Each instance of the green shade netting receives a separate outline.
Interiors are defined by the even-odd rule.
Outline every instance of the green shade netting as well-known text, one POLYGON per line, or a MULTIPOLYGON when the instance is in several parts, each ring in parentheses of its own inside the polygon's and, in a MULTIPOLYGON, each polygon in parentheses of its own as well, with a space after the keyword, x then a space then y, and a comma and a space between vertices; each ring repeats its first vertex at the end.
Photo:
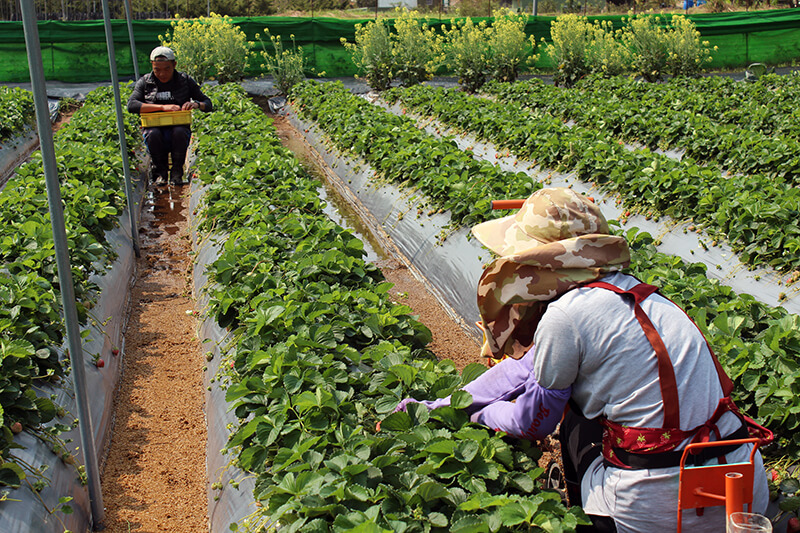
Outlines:
MULTIPOLYGON (((800 57, 800 9, 695 15, 689 16, 705 40, 718 47, 710 68, 742 68, 755 61, 773 65, 791 62, 800 57)), ((242 17, 231 19, 244 30, 249 40, 256 40, 256 34, 264 34, 265 28, 289 43, 293 34, 296 45, 303 47, 311 72, 321 73, 328 77, 352 76, 357 72, 349 54, 339 42, 342 37, 353 43, 356 23, 366 23, 372 19, 348 20, 328 18, 273 17, 242 17)), ((103 21, 42 21, 38 24, 46 79, 68 82, 88 82, 102 81, 110 79, 103 21)), ((0 22, 0 82, 26 82, 29 78, 22 22, 0 22)), ((140 73, 149 71, 148 55, 151 49, 160 44, 159 37, 170 31, 170 21, 165 20, 132 21, 140 73)), ((118 72, 121 78, 132 78, 133 72, 127 25, 124 20, 113 20, 112 24, 118 72)), ((543 39, 549 40, 550 24, 556 17, 531 17, 525 30, 539 42, 543 39)), ((616 27, 622 27, 624 16, 589 17, 590 20, 611 20, 616 27)), ((454 19, 429 18, 427 23, 436 28, 443 24, 449 27, 454 19)), ((248 77, 262 74, 258 61, 254 61, 247 71, 248 77)), ((546 55, 542 54, 536 67, 548 68, 552 66, 546 55)), ((256 41, 253 49, 259 51, 262 46, 256 41)))

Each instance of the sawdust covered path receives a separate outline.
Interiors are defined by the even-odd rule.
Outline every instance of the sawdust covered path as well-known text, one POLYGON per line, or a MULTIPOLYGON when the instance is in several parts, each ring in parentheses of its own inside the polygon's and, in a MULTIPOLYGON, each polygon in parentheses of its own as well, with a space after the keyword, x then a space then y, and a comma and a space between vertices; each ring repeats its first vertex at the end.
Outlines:
POLYGON ((132 288, 130 314, 125 334, 126 340, 122 374, 115 398, 115 419, 112 438, 103 467, 102 486, 106 515, 104 523, 108 532, 159 532, 184 533, 207 532, 206 430, 201 347, 196 335, 196 318, 190 314, 193 307, 189 282, 192 265, 188 232, 188 186, 153 188, 147 194, 139 231, 142 254, 137 261, 135 284, 132 288))

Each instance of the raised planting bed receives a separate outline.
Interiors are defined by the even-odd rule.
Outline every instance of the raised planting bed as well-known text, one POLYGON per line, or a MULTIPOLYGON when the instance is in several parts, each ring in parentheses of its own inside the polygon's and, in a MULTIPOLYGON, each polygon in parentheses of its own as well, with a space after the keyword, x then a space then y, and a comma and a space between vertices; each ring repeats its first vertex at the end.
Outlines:
POLYGON ((408 89, 391 91, 386 98, 402 100, 403 105, 423 115, 435 116, 444 123, 471 133, 515 154, 555 171, 571 171, 581 180, 595 185, 607 194, 621 195, 630 213, 643 213, 650 217, 667 216, 679 221, 693 221, 693 229, 700 227, 713 238, 726 241, 744 264, 754 267, 768 266, 797 278, 800 230, 795 213, 800 212, 800 189, 762 176, 724 175, 717 169, 696 165, 688 159, 678 161, 646 149, 630 151, 601 131, 565 125, 561 120, 539 112, 528 112, 522 106, 497 102, 451 90, 418 86, 408 89))
MULTIPOLYGON (((616 139, 647 146, 652 149, 667 149, 679 151, 677 155, 704 164, 711 164, 728 172, 746 174, 760 174, 773 181, 796 185, 800 179, 800 123, 788 113, 779 132, 776 126, 763 125, 764 121, 780 114, 769 102, 762 104, 749 99, 761 86, 762 80, 753 84, 737 84, 751 89, 726 98, 706 93, 700 80, 689 81, 679 78, 664 84, 637 83, 631 80, 605 79, 592 78, 569 89, 555 87, 536 80, 517 83, 493 83, 484 88, 485 92, 507 103, 513 102, 589 129, 596 130, 616 139), (737 110, 740 122, 726 120, 725 115, 703 114, 690 105, 699 98, 728 106, 728 110, 737 110)), ((796 86, 795 91, 800 91, 800 76, 789 76, 796 86)))
MULTIPOLYGON (((0 347, 0 423, 3 429, 0 446, 0 530, 10 533, 84 531, 92 524, 76 425, 74 400, 65 345, 65 336, 41 156, 38 152, 20 168, 0 194, 0 262, 3 274, 0 278, 0 347)), ((79 316, 84 326, 83 354, 90 399, 93 435, 100 455, 109 436, 113 392, 120 368, 120 354, 124 350, 123 327, 129 283, 134 265, 129 218, 125 210, 122 161, 118 146, 111 90, 107 88, 92 92, 69 124, 56 133, 55 145, 79 316)), ((131 154, 140 144, 138 130, 130 120, 126 132, 131 154)))
MULTIPOLYGON (((446 395, 482 372, 485 367, 473 363, 459 376, 451 362, 437 362, 425 348, 430 335, 405 306, 393 304, 378 268, 363 261, 363 243, 324 216, 314 181, 302 171, 297 161, 279 145, 266 117, 239 92, 226 87, 215 93, 220 111, 203 119, 196 149, 199 178, 204 188, 198 228, 202 239, 218 240, 219 256, 208 268, 209 315, 228 331, 213 389, 221 386, 238 421, 228 444, 233 465, 255 476, 255 520, 278 523, 285 531, 332 531, 389 529, 411 531, 469 531, 488 523, 495 530, 534 525, 554 529, 572 529, 583 520, 581 510, 564 508, 557 493, 540 489, 539 450, 524 442, 511 446, 494 432, 469 423, 464 412, 450 407, 432 411, 414 406, 408 413, 389 414, 402 397, 433 398, 446 395), (380 432, 374 426, 383 418, 380 432)), ((456 393, 455 407, 468 405, 470 397, 456 393)))
POLYGON ((676 111, 686 111, 706 117, 718 124, 736 126, 740 128, 767 135, 796 136, 798 126, 796 100, 800 95, 800 75, 796 70, 786 75, 767 74, 759 77, 757 81, 743 83, 726 76, 710 76, 699 78, 678 77, 659 84, 639 83, 626 77, 617 77, 606 80, 593 77, 582 80, 579 84, 581 92, 595 87, 612 98, 628 96, 656 104, 659 100, 676 111))
POLYGON ((34 128, 35 115, 32 94, 22 89, 0 86, 0 190, 13 170, 38 146, 38 138, 35 133, 34 128))

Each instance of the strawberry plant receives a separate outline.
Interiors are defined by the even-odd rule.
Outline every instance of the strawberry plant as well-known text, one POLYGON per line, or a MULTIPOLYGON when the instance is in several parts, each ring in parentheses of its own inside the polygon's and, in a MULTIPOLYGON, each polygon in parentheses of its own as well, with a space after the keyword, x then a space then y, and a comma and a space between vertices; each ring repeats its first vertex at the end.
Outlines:
MULTIPOLYGON (((0 278, 0 424, 0 485, 16 487, 31 477, 38 479, 30 485, 40 489, 46 479, 38 467, 22 462, 14 452, 13 435, 23 429, 43 440, 55 451, 71 459, 58 435, 70 426, 58 422, 67 413, 49 397, 36 393, 46 386, 57 387, 65 373, 66 362, 58 357, 65 336, 41 155, 37 153, 26 163, 19 167, 0 195, 0 264, 4 273, 0 278)), ((94 91, 68 125, 61 129, 55 137, 56 161, 59 170, 73 277, 80 319, 85 322, 96 296, 97 286, 91 282, 91 276, 101 274, 116 256, 104 233, 113 227, 125 199, 120 193, 123 174, 110 87, 94 91)), ((132 116, 127 122, 128 146, 133 149, 141 144, 135 121, 132 116)))
POLYGON ((502 216, 491 210, 490 198, 502 196, 526 197, 542 186, 524 174, 501 171, 489 162, 476 160, 471 155, 459 149, 452 138, 439 139, 419 130, 410 119, 387 112, 350 93, 339 83, 322 84, 307 82, 296 87, 292 96, 294 104, 302 116, 315 121, 340 149, 354 152, 364 158, 382 179, 406 187, 413 187, 424 193, 424 201, 431 209, 449 211, 452 227, 468 226, 492 216, 502 216))
MULTIPOLYGON (((528 111, 518 104, 497 102, 464 94, 458 91, 420 86, 406 89, 392 89, 385 97, 390 101, 401 100, 404 105, 420 114, 434 116, 449 126, 460 128, 523 157, 534 160, 543 167, 574 172, 579 179, 596 184, 600 189, 622 196, 636 211, 669 216, 677 220, 693 220, 701 224, 714 237, 727 240, 744 263, 756 266, 769 266, 782 271, 791 271, 797 268, 797 255, 800 250, 800 229, 794 213, 800 212, 800 191, 792 185, 758 175, 723 175, 718 169, 698 164, 689 157, 678 161, 646 149, 630 151, 618 142, 610 141, 606 132, 577 126, 569 127, 559 119, 540 111, 528 111)), ((514 187, 510 178, 505 184, 514 187)))
MULTIPOLYGON (((570 89, 559 88, 534 80, 517 84, 492 84, 484 90, 508 102, 513 102, 574 122, 579 126, 599 130, 627 142, 644 144, 652 149, 661 148, 680 149, 687 156, 701 163, 713 163, 730 172, 762 173, 769 179, 795 184, 800 170, 800 144, 796 127, 778 132, 765 132, 752 126, 748 115, 735 113, 738 121, 720 120, 719 116, 706 113, 692 105, 703 88, 700 82, 690 84, 679 78, 663 84, 644 84, 590 76, 570 89), (579 99, 583 105, 573 105, 579 99), (672 102, 680 102, 680 108, 672 102)), ((721 98, 729 109, 739 110, 745 106, 749 115, 774 116, 771 104, 749 105, 740 101, 748 95, 737 92, 735 96, 721 98)))
POLYGON ((0 142, 17 134, 27 125, 32 126, 35 119, 33 97, 31 92, 18 88, 12 88, 4 86, 0 86, 0 142))
POLYGON ((241 421, 227 444, 239 467, 256 474, 255 498, 262 504, 259 512, 288 531, 402 530, 409 531, 510 531, 522 527, 569 531, 587 522, 581 510, 564 508, 558 493, 540 489, 539 451, 528 443, 508 443, 502 436, 470 423, 461 408, 470 404, 469 395, 456 395, 455 406, 429 412, 420 406, 412 406, 408 413, 390 413, 402 397, 433 398, 447 395, 485 370, 482 365, 468 366, 460 376, 450 361, 437 362, 425 348, 431 333, 411 315, 408 307, 392 303, 389 286, 375 266, 364 261, 363 243, 324 215, 315 182, 281 146, 266 117, 235 88, 221 87, 210 93, 219 111, 196 122, 198 179, 206 186, 199 223, 202 232, 226 235, 217 259, 208 269, 212 281, 210 315, 229 328, 231 341, 219 380, 226 389, 226 398, 241 421), (382 430, 373 429, 382 418, 382 430))

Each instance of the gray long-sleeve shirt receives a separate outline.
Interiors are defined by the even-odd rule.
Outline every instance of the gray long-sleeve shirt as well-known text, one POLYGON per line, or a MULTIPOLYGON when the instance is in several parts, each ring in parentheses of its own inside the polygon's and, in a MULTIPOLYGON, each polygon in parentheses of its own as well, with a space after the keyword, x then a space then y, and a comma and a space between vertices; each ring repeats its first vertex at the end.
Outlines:
MULTIPOLYGON (((562 389, 571 385, 573 399, 588 418, 603 416, 617 423, 637 427, 663 427, 664 416, 655 353, 634 314, 631 303, 617 294, 601 288, 580 288, 568 292, 548 305, 536 331, 533 370, 542 386, 551 389, 562 389)), ((592 466, 582 480, 584 509, 587 513, 614 517, 619 532, 674 531, 677 516, 678 468, 631 470, 605 467, 600 457, 592 466)), ((679 398, 681 429, 688 430, 705 423, 712 415, 723 395, 715 367, 704 338, 683 310, 656 292, 642 302, 641 306, 656 328, 665 344, 674 368, 679 398)), ((708 508, 702 518, 693 511, 684 512, 684 529, 695 533, 725 531, 724 507, 708 508)), ((753 510, 761 513, 767 508, 768 492, 761 456, 757 455, 753 510)), ((729 412, 717 424, 724 438, 740 427, 740 421, 729 412)), ((629 290, 639 282, 633 277, 618 273, 601 280, 629 290)), ((750 446, 743 446, 726 456, 729 463, 748 461, 750 446)))

